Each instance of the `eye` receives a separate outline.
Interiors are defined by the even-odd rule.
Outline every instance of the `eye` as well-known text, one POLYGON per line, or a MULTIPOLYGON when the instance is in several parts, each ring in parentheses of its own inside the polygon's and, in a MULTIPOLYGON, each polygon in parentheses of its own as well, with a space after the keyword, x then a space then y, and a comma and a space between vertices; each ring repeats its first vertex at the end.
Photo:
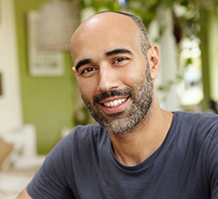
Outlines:
POLYGON ((96 69, 92 67, 87 67, 89 68, 85 68, 82 72, 82 75, 84 73, 88 73, 96 70, 96 69))
POLYGON ((127 59, 123 57, 120 57, 118 58, 114 61, 114 63, 118 63, 123 61, 127 59))
POLYGON ((96 75, 97 69, 98 68, 94 67, 88 66, 90 67, 86 67, 80 71, 82 72, 78 73, 81 75, 79 76, 86 77, 90 77, 94 75, 95 73, 96 75))

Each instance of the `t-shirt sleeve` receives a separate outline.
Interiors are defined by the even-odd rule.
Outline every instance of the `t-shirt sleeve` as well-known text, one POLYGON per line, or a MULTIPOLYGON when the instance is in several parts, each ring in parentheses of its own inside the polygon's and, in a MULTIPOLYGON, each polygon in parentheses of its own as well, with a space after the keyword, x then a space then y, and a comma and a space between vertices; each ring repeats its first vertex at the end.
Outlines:
POLYGON ((72 170, 72 156, 71 149, 72 141, 70 135, 67 136, 57 144, 47 156, 45 161, 41 167, 27 187, 27 191, 30 196, 35 199, 55 199, 53 198, 62 199, 69 199, 67 198, 73 199, 75 198, 71 188, 72 184, 73 175, 72 170))

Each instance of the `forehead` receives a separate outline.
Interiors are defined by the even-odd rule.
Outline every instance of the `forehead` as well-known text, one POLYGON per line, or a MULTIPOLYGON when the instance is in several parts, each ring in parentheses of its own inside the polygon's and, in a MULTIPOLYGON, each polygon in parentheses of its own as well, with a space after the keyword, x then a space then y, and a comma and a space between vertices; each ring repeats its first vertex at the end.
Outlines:
POLYGON ((120 14, 110 13, 102 13, 90 18, 81 25, 79 27, 74 34, 71 41, 71 50, 74 61, 76 61, 76 59, 85 58, 90 55, 100 55, 99 53, 105 54, 105 52, 112 50, 115 48, 126 48, 130 50, 134 50, 139 49, 138 35, 139 31, 137 26, 134 21, 130 18, 126 16, 120 14))

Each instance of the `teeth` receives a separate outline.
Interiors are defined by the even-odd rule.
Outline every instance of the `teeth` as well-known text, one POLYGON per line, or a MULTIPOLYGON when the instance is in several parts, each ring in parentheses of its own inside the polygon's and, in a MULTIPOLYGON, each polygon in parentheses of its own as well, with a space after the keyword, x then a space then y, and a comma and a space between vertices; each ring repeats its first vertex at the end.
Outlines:
POLYGON ((110 102, 104 103, 104 106, 111 107, 115 107, 119 105, 125 101, 127 99, 117 99, 119 100, 115 100, 110 102))

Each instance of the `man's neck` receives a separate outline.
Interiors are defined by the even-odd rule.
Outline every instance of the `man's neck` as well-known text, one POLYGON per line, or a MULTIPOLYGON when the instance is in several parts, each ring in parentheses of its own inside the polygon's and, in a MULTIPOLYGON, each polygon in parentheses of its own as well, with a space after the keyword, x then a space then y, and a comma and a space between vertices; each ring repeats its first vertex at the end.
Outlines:
POLYGON ((172 123, 173 114, 160 109, 154 113, 150 113, 149 116, 142 121, 133 129, 129 132, 118 134, 114 134, 109 132, 112 142, 115 156, 117 157, 118 161, 124 165, 129 166, 134 166, 141 163, 154 153, 160 146, 163 142, 172 123))

